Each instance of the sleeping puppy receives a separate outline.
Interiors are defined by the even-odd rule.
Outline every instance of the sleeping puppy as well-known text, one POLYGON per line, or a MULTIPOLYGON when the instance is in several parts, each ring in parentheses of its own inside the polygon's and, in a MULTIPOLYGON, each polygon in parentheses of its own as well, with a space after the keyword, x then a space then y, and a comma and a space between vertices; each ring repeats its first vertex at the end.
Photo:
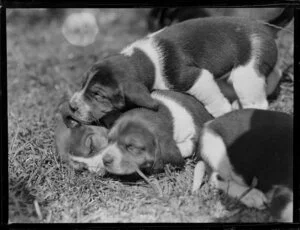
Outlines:
POLYGON ((255 108, 268 109, 268 103, 266 96, 273 92, 280 78, 279 74, 270 74, 277 62, 277 49, 274 39, 274 30, 260 22, 247 19, 230 17, 216 17, 190 20, 167 27, 133 43, 114 56, 110 56, 93 65, 85 74, 81 89, 72 96, 69 103, 72 117, 79 122, 88 124, 95 120, 101 119, 105 115, 113 111, 120 111, 125 108, 142 107, 153 110, 158 110, 159 103, 150 96, 150 92, 155 89, 161 89, 185 92, 197 98, 213 116, 217 117, 232 110, 231 101, 234 108, 255 108))
POLYGON ((210 181, 219 189, 225 191, 230 196, 239 198, 242 203, 249 207, 255 207, 261 209, 265 208, 265 202, 269 206, 271 213, 276 220, 291 222, 293 218, 293 119, 290 115, 280 112, 250 109, 234 111, 205 124, 200 137, 200 142, 199 152, 202 160, 196 165, 194 177, 193 191, 196 191, 201 185, 205 169, 209 169, 211 173, 210 181))
POLYGON ((122 175, 126 175, 134 173, 137 168, 147 173, 154 173, 162 171, 165 164, 169 164, 180 167, 184 165, 184 158, 191 156, 196 149, 198 139, 201 128, 204 123, 213 118, 205 109, 201 103, 191 96, 171 91, 162 91, 158 90, 153 92, 150 97, 158 103, 158 110, 156 111, 144 108, 138 108, 130 110, 121 115, 115 122, 108 134, 108 140, 109 144, 100 154, 96 155, 84 163, 95 172, 102 167, 107 171, 113 174, 122 175), (97 165, 98 167, 90 167, 89 164, 97 165))
POLYGON ((105 173, 104 167, 95 169, 93 168, 99 166, 92 163, 86 164, 85 162, 92 158, 96 155, 99 155, 108 144, 107 136, 108 130, 107 128, 99 126, 81 126, 75 125, 74 128, 68 128, 64 123, 61 115, 57 115, 57 124, 55 130, 55 140, 57 152, 60 154, 62 160, 66 162, 74 168, 76 169, 80 169, 88 167, 89 171, 97 170, 101 174, 105 173))

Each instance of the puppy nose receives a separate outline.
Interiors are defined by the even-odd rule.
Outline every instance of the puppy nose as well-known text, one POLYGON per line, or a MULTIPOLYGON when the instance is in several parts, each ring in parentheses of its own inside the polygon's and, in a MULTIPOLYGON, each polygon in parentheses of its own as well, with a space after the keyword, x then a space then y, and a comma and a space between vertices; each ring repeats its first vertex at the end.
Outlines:
POLYGON ((113 157, 108 154, 106 154, 103 158, 103 164, 106 166, 110 165, 113 161, 114 160, 113 157))
POLYGON ((78 110, 78 106, 75 104, 70 102, 69 105, 70 110, 73 112, 77 111, 78 110))

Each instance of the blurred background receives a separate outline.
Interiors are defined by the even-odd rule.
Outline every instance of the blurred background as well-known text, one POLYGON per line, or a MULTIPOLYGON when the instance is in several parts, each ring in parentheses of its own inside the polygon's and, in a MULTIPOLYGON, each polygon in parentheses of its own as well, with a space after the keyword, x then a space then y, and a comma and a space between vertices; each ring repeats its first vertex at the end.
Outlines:
MULTIPOLYGON (((65 96, 70 94, 79 87, 81 76, 91 64, 109 54, 118 52, 125 46, 149 33, 178 22, 192 18, 222 16, 240 16, 258 19, 274 25, 286 24, 284 29, 280 30, 277 41, 280 54, 280 64, 283 74, 282 82, 280 86, 281 91, 278 100, 271 104, 271 109, 282 111, 293 114, 293 64, 294 40, 293 9, 275 8, 213 8, 190 7, 186 8, 118 9, 7 9, 7 66, 9 149, 9 214, 10 222, 84 222, 95 218, 95 222, 104 221, 172 221, 176 220, 195 221, 206 221, 200 218, 199 202, 193 202, 194 196, 185 196, 186 210, 190 210, 189 216, 178 216, 182 209, 174 208, 174 213, 169 213, 164 205, 159 201, 155 207, 150 205, 144 217, 137 215, 135 202, 128 201, 127 192, 117 193, 115 189, 109 190, 93 190, 95 186, 101 186, 104 182, 101 177, 96 184, 89 185, 98 178, 90 179, 91 175, 84 177, 75 177, 75 172, 66 169, 65 165, 60 164, 53 142, 53 131, 58 104, 65 96), (102 210, 101 215, 90 217, 96 210, 102 210), (109 204, 103 208, 102 196, 109 204), (119 215, 126 206, 123 216, 119 215), (118 196, 122 197, 118 200, 113 200, 118 196)), ((242 222, 259 222, 263 221, 264 216, 253 211, 242 218, 242 222)), ((191 183, 190 179, 186 179, 175 186, 181 186, 184 192, 189 185, 184 183, 191 183)), ((130 197, 134 198, 131 187, 121 184, 122 188, 126 188, 130 197)), ((188 171, 187 178, 190 178, 192 167, 188 171)), ((139 189, 137 193, 143 191, 139 189)))

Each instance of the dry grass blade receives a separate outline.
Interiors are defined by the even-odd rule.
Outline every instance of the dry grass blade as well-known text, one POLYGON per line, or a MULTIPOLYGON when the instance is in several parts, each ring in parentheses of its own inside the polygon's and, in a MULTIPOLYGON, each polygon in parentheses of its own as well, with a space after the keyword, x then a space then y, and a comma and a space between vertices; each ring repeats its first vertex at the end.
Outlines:
POLYGON ((257 186, 258 182, 258 181, 257 177, 254 177, 252 181, 251 186, 246 190, 245 190, 239 198, 238 201, 239 201, 245 196, 254 188, 257 186))
POLYGON ((37 201, 38 200, 34 200, 34 206, 39 219, 39 220, 43 220, 43 219, 40 209, 39 205, 37 201))
POLYGON ((159 185, 157 180, 155 181, 156 183, 154 184, 151 182, 150 181, 144 174, 145 173, 142 173, 140 169, 137 166, 136 171, 147 183, 151 185, 154 190, 158 193, 159 197, 162 197, 163 195, 162 190, 159 185))

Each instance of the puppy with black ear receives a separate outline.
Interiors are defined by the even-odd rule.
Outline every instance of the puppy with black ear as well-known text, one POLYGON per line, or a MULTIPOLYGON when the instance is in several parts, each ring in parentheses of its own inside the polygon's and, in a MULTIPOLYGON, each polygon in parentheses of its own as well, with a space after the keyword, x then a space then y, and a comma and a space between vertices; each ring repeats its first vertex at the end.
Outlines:
POLYGON ((116 55, 105 58, 90 68, 85 75, 81 89, 73 95, 70 101, 70 105, 73 115, 79 122, 88 123, 101 118, 111 112, 136 107, 143 107, 148 109, 157 110, 159 104, 150 95, 151 91, 157 89, 170 90, 187 93, 197 98, 214 117, 218 117, 232 110, 231 102, 235 102, 233 108, 253 108, 268 109, 267 95, 273 92, 280 78, 278 74, 271 74, 277 61, 277 51, 273 29, 260 22, 243 18, 229 17, 215 17, 190 20, 167 27, 131 44, 116 55))
POLYGON ((229 196, 239 198, 246 206, 261 209, 266 208, 265 203, 269 206, 271 213, 276 220, 291 222, 293 218, 293 117, 285 113, 272 111, 249 109, 234 111, 205 124, 200 137, 199 150, 201 161, 195 166, 193 190, 194 192, 201 186, 205 170, 208 168, 211 174, 210 181, 219 189, 228 192, 229 196))
POLYGON ((124 175, 135 173, 137 168, 142 170, 147 173, 155 173, 163 170, 165 164, 171 164, 180 167, 184 165, 184 158, 192 156, 196 149, 197 143, 202 125, 213 117, 205 110, 201 103, 191 96, 171 91, 154 91, 151 96, 159 106, 157 111, 144 108, 138 108, 127 111, 116 121, 108 134, 108 140, 109 144, 99 156, 95 156, 91 162, 99 162, 99 165, 104 165, 105 170, 113 174, 124 175))

